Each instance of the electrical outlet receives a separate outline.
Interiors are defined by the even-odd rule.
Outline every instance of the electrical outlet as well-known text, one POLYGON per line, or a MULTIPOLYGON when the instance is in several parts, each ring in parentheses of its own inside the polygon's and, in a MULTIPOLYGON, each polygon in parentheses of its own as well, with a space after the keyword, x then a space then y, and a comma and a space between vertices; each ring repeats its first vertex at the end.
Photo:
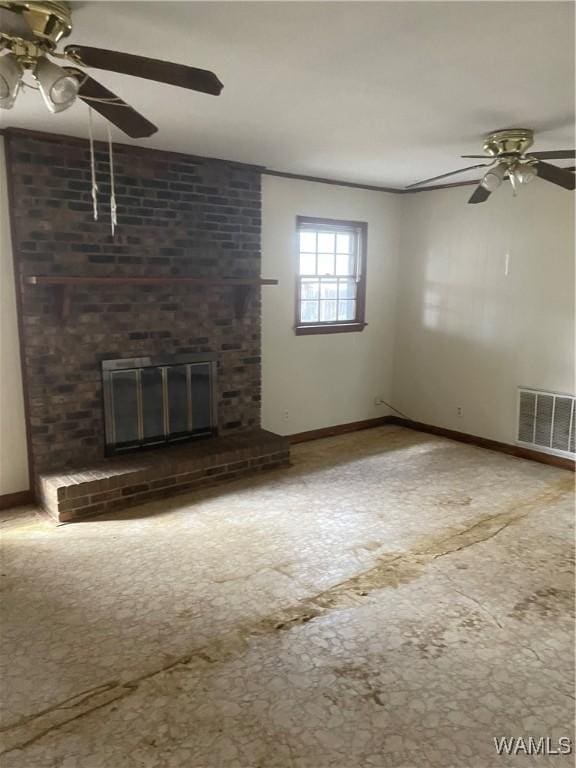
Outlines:
POLYGON ((463 416, 463 407, 459 406, 457 406, 456 409, 456 414, 458 418, 462 418, 463 416))
POLYGON ((286 422, 289 421, 289 411, 287 410, 283 411, 282 420, 286 422))
POLYGON ((374 405, 376 406, 380 406, 385 405, 384 398, 383 400, 382 396, 376 396, 374 399, 374 405))

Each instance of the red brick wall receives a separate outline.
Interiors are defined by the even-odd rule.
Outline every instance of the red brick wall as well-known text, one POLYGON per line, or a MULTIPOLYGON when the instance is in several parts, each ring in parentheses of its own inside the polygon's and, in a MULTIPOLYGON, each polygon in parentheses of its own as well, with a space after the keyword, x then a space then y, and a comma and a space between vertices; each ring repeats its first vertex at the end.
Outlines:
POLYGON ((13 248, 21 301, 22 339, 32 460, 36 473, 82 463, 104 456, 104 433, 100 360, 107 359, 204 351, 218 353, 218 397, 219 431, 224 434, 252 428, 260 424, 260 301, 257 295, 251 300, 243 320, 235 320, 232 288, 106 286, 73 288, 69 317, 62 322, 57 316, 54 288, 26 285, 20 278, 31 275, 149 275, 235 277, 260 277, 261 174, 257 168, 220 161, 117 145, 114 154, 119 227, 114 238, 110 234, 108 156, 102 145, 97 150, 97 179, 100 189, 100 220, 95 222, 92 215, 89 150, 86 141, 11 131, 6 139, 13 232, 13 248))

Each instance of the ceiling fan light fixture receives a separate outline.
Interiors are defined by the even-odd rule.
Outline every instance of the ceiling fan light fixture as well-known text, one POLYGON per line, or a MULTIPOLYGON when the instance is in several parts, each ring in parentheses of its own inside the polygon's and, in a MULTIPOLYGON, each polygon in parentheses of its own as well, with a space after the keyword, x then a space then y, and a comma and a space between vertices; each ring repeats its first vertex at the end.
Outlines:
POLYGON ((493 192, 501 185, 507 170, 505 163, 499 163, 489 170, 484 176, 481 182, 481 186, 485 188, 489 192, 493 192))
POLYGON ((16 98, 23 74, 23 69, 15 55, 11 53, 9 53, 0 57, 0 108, 8 109, 12 108, 16 98))
POLYGON ((533 163, 519 163, 514 171, 514 176, 519 183, 524 185, 530 183, 536 178, 537 174, 537 169, 533 163))
POLYGON ((41 57, 38 61, 34 72, 34 76, 38 83, 40 91, 46 105, 51 112, 56 113, 65 110, 73 104, 78 94, 79 88, 78 79, 61 67, 51 62, 45 57, 41 57))

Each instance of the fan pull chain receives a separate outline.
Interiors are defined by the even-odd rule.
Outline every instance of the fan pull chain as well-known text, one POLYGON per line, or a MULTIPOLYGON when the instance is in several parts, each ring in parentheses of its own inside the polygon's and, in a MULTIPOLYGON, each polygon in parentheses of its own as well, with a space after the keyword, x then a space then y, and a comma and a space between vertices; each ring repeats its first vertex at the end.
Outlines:
POLYGON ((113 150, 111 134, 109 126, 107 124, 107 130, 109 154, 110 180, 111 190, 110 202, 111 218, 111 227, 112 235, 114 236, 116 225, 117 227, 117 210, 115 194, 115 182, 114 173, 113 150))
POLYGON ((91 175, 92 187, 91 191, 93 203, 93 210, 94 220, 98 221, 98 203, 97 199, 98 191, 98 186, 96 182, 96 170, 94 150, 92 107, 89 107, 89 137, 90 149, 91 175))

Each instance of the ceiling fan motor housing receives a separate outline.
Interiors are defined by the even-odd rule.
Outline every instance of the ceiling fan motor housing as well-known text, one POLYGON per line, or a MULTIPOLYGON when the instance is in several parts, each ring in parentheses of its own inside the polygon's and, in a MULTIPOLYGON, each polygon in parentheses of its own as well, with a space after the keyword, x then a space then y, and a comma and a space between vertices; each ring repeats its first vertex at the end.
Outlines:
POLYGON ((30 0, 23 2, 14 2, 10 0, 0 0, 0 6, 19 14, 23 17, 36 40, 41 42, 48 50, 53 50, 61 39, 68 36, 72 30, 71 10, 68 3, 57 0, 30 0))
POLYGON ((490 134, 485 139, 483 147, 485 152, 492 157, 496 157, 502 154, 512 153, 521 156, 533 145, 533 131, 529 129, 524 129, 516 128, 497 131, 490 134))

